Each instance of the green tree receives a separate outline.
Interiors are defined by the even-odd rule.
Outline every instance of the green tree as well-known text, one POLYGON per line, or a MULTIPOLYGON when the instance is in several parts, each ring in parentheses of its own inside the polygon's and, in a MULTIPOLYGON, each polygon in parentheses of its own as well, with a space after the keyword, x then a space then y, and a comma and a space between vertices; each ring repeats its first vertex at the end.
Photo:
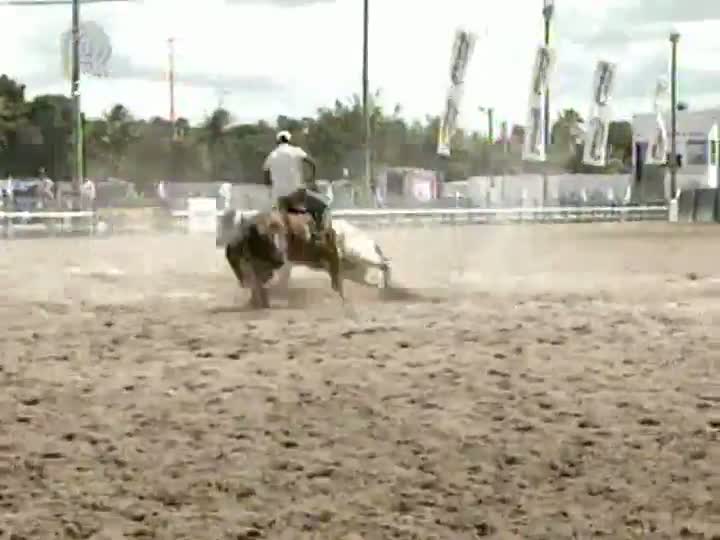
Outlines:
POLYGON ((120 175, 130 147, 138 138, 137 123, 124 105, 116 104, 98 120, 86 123, 86 140, 88 159, 96 160, 100 157, 105 156, 104 165, 101 169, 104 174, 101 176, 111 176, 116 177, 120 175))
POLYGON ((29 126, 28 107, 25 101, 25 86, 3 74, 0 78, 0 168, 5 169, 6 174, 12 174, 16 175, 27 174, 20 146, 23 132, 29 126))
POLYGON ((45 168, 50 177, 58 179, 65 179, 72 176, 72 153, 73 113, 71 100, 64 95, 41 95, 36 97, 29 104, 29 118, 31 123, 38 127, 43 142, 37 146, 36 160, 45 168))
MULTIPOLYGON (((88 118, 85 125, 85 143, 88 175, 97 178, 114 176, 133 180, 142 189, 161 179, 192 182, 229 179, 246 182, 262 182, 262 162, 275 145, 275 134, 278 129, 289 129, 295 142, 307 149, 317 162, 319 179, 339 179, 347 170, 351 179, 364 186, 364 133, 362 99, 356 95, 317 110, 316 114, 298 118, 280 115, 272 122, 233 124, 229 111, 219 107, 197 126, 180 117, 173 126, 167 119, 156 117, 146 120, 136 119, 124 105, 117 104, 99 118, 88 118)), ((563 110, 553 125, 549 164, 522 163, 521 150, 524 129, 514 125, 511 143, 490 142, 478 133, 460 129, 454 134, 450 159, 440 159, 437 154, 438 116, 407 120, 401 107, 383 108, 381 92, 375 91, 370 97, 371 154, 375 173, 387 167, 414 167, 438 170, 449 180, 466 178, 470 176, 529 170, 586 170, 575 151, 575 141, 581 133, 582 117, 572 109, 563 110)), ((0 76, 0 176, 8 173, 18 176, 37 174, 38 167, 45 167, 54 178, 66 178, 73 169, 72 136, 74 128, 71 101, 66 97, 57 95, 38 96, 28 103, 25 99, 25 86, 7 76, 0 76)), ((612 122, 609 133, 612 165, 606 171, 617 169, 632 156, 632 130, 628 122, 612 122)))
POLYGON ((582 125, 584 121, 579 113, 573 109, 566 109, 561 112, 551 130, 551 152, 562 159, 570 155, 574 155, 576 143, 581 140, 582 134, 582 125))
POLYGON ((632 144, 633 136, 631 123, 626 121, 614 121, 609 123, 608 134, 608 143, 610 150, 610 157, 617 159, 624 163, 629 163, 632 159, 632 144))
POLYGON ((226 156, 224 142, 224 136, 226 131, 232 120, 230 112, 223 108, 218 108, 211 113, 206 119, 202 126, 202 132, 201 139, 206 148, 206 159, 209 167, 211 179, 215 181, 219 180, 223 171, 223 161, 226 156))
POLYGON ((264 122, 259 122, 255 124, 239 124, 226 131, 225 140, 228 150, 232 157, 227 166, 234 178, 240 178, 249 183, 263 183, 262 167, 266 156, 275 144, 275 130, 268 124, 264 122))

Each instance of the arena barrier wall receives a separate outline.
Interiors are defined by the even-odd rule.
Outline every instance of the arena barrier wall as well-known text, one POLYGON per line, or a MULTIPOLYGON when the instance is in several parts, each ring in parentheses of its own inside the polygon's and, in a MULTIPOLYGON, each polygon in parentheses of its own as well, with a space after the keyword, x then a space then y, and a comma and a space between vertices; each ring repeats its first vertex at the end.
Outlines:
POLYGON ((700 223, 713 223, 717 222, 716 204, 717 196, 717 189, 703 188, 696 190, 695 199, 695 222, 700 223))
POLYGON ((100 209, 96 212, 98 221, 103 223, 110 232, 147 232, 171 229, 174 225, 170 214, 166 209, 158 207, 139 207, 137 208, 110 208, 100 209))
POLYGON ((11 238, 17 234, 29 230, 33 231, 39 229, 44 236, 50 236, 73 233, 83 233, 91 235, 96 233, 97 220, 95 212, 91 211, 36 211, 6 212, 0 211, 0 227, 2 231, 2 237, 11 238))
POLYGON ((670 220, 680 223, 702 223, 707 224, 720 223, 720 191, 715 188, 690 188, 681 190, 677 199, 671 203, 671 207, 676 209, 676 217, 671 210, 670 220))
MULTIPOLYGON (((426 227, 440 224, 459 225, 520 223, 565 223, 643 221, 668 221, 668 210, 667 206, 628 206, 624 207, 557 207, 485 209, 481 208, 421 209, 343 209, 332 212, 335 219, 344 219, 354 224, 371 228, 392 227, 426 227)), ((214 232, 221 212, 209 210, 209 205, 200 205, 203 216, 194 216, 203 224, 199 227, 189 227, 191 213, 187 210, 170 212, 160 208, 143 209, 139 212, 116 212, 118 210, 93 212, 0 212, 0 222, 7 236, 12 236, 12 232, 23 226, 16 224, 18 220, 32 221, 48 229, 77 233, 96 234, 143 232, 160 229, 193 232, 214 232)), ((248 218, 255 214, 256 210, 241 210, 248 218)))
MULTIPOLYGON (((486 209, 482 208, 466 209, 462 208, 442 209, 342 209, 333 212, 333 218, 346 220, 356 225, 373 228, 388 227, 423 227, 441 224, 454 225, 498 224, 511 223, 571 223, 594 222, 651 221, 668 221, 668 208, 664 206, 629 206, 627 207, 555 207, 486 209)), ((176 211, 172 214, 181 220, 189 221, 189 211, 176 211)), ((251 217, 257 212, 253 210, 238 210, 247 217, 251 217)), ((217 212, 218 218, 223 212, 217 212)), ((185 227, 189 232, 191 227, 185 227)))
POLYGON ((688 189, 686 190, 682 190, 679 195, 677 201, 677 205, 678 223, 690 223, 694 222, 695 216, 695 210, 696 190, 692 189, 688 189))

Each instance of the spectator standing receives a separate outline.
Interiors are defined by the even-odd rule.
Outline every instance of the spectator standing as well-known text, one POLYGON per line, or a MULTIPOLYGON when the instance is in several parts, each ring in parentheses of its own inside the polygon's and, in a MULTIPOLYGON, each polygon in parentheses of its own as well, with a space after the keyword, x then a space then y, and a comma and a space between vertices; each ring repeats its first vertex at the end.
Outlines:
POLYGON ((55 184, 53 180, 48 176, 44 168, 40 168, 39 173, 40 178, 41 182, 41 196, 43 204, 43 207, 47 208, 49 206, 49 202, 55 199, 55 184))
POLYGON ((610 205, 611 206, 615 206, 616 202, 614 190, 611 186, 607 190, 607 200, 610 205))
POLYGON ((219 195, 222 201, 222 210, 230 209, 231 205, 232 193, 232 186, 230 182, 223 182, 219 189, 219 195))
POLYGON ((8 175, 6 182, 5 188, 3 194, 3 198, 4 206, 8 211, 12 211, 14 206, 14 189, 15 189, 13 176, 8 175))
POLYGON ((92 179, 87 178, 83 184, 81 188, 81 210, 95 210, 95 204, 97 193, 96 186, 92 179))
POLYGON ((624 205, 628 205, 631 203, 632 199, 632 188, 629 184, 626 188, 622 203, 624 205))
POLYGON ((168 195, 165 183, 162 179, 157 185, 156 192, 157 196, 160 201, 161 205, 168 208, 168 195))

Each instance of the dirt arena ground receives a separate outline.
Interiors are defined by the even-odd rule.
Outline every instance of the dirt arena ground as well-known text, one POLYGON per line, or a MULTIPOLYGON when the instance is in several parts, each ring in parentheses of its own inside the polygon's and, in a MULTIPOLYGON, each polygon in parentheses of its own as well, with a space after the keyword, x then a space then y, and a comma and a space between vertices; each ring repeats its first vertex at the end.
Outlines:
POLYGON ((212 238, 183 236, 4 241, 0 246, 0 321, 3 326, 0 371, 0 539, 29 540, 50 538, 267 539, 461 539, 720 538, 720 228, 655 224, 561 225, 384 231, 376 235, 397 264, 397 278, 422 293, 414 302, 379 302, 374 292, 351 289, 352 307, 340 306, 321 277, 299 272, 290 306, 278 299, 276 310, 260 314, 243 311, 244 293, 238 290, 212 238))

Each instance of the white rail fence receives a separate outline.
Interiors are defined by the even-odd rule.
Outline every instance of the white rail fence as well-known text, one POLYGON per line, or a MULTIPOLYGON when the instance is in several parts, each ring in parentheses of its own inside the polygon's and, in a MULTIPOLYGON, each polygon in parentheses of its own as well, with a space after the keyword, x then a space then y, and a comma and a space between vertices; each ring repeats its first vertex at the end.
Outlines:
MULTIPOLYGON (((355 224, 370 227, 421 226, 440 224, 461 225, 499 223, 541 223, 606 222, 639 221, 668 221, 668 209, 664 206, 627 206, 625 207, 549 207, 527 208, 499 208, 495 209, 475 208, 469 209, 461 208, 439 209, 344 209, 333 211, 333 219, 346 219, 355 224)), ((191 220, 191 213, 187 211, 175 211, 172 215, 179 219, 191 220)), ((249 218, 255 214, 254 210, 240 211, 249 218)), ((217 211, 212 214, 219 217, 223 212, 217 211)))
MULTIPOLYGON (((664 206, 619 206, 615 207, 563 207, 507 208, 488 209, 484 208, 416 209, 341 209, 333 212, 334 219, 345 219, 355 224, 367 227, 390 227, 399 226, 420 227, 441 224, 461 225, 501 223, 568 223, 591 222, 656 221, 668 221, 668 208, 664 206)), ((106 230, 93 211, 49 211, 45 212, 0 212, 0 225, 6 237, 12 237, 16 231, 31 227, 44 228, 51 233, 82 232, 93 234, 106 230)), ((215 230, 217 219, 223 212, 207 207, 203 211, 200 207, 193 211, 173 211, 172 216, 180 228, 192 232, 211 232, 215 230)), ((256 210, 247 210, 242 213, 249 217, 255 214, 256 210)))
POLYGON ((21 232, 25 230, 41 228, 43 233, 58 234, 81 232, 89 234, 95 234, 97 221, 95 212, 91 211, 14 211, 8 212, 0 211, 0 230, 5 238, 14 237, 16 232, 21 232))

